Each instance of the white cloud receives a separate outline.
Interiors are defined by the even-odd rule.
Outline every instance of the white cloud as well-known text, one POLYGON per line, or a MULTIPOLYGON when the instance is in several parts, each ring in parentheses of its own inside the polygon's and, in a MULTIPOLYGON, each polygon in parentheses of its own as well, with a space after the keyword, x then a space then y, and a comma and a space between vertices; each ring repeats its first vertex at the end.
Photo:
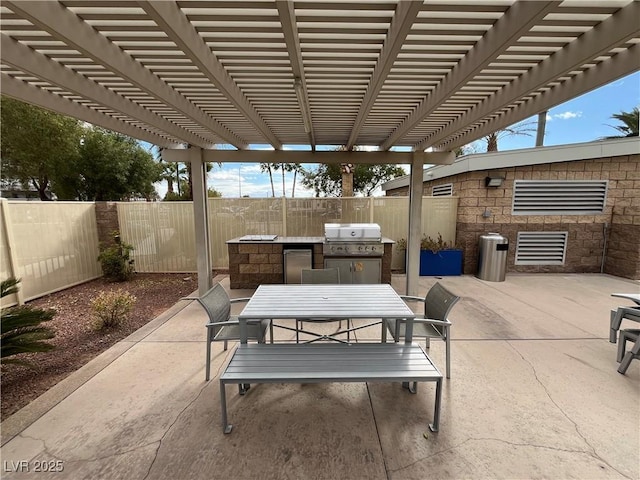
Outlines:
MULTIPOLYGON (((259 164, 223 164, 222 168, 216 166, 208 175, 208 186, 222 193, 223 198, 237 198, 240 194, 243 196, 247 195, 254 198, 263 198, 272 196, 271 184, 267 173, 261 172, 259 164)), ((295 193, 295 197, 306 197, 313 196, 313 191, 307 189, 301 185, 301 175, 297 175, 295 193)), ((273 173, 273 178, 275 197, 282 196, 282 176, 280 171, 273 173)), ((285 172, 285 192, 287 197, 291 196, 293 173, 285 172)))
POLYGON ((553 120, 553 117, 551 115, 547 114, 546 117, 546 121, 548 122, 553 120))
POLYGON ((570 111, 567 111, 562 113, 556 114, 553 115, 553 118, 563 119, 564 120, 576 118, 580 118, 582 116, 582 112, 580 111, 574 112, 570 111))

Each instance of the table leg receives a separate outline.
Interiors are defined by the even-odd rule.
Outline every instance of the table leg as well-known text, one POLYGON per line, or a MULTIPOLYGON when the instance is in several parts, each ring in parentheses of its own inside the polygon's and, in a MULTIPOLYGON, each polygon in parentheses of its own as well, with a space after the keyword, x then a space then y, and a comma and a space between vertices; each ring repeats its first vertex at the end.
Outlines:
POLYGON ((245 319, 239 318, 238 320, 239 324, 240 342, 242 344, 247 344, 248 340, 248 333, 247 320, 245 319))
POLYGON ((414 321, 413 317, 405 319, 405 343, 410 345, 412 342, 413 331, 414 321))
POLYGON ((221 409, 222 417, 223 433, 227 434, 231 433, 232 425, 228 424, 227 412, 226 401, 226 387, 223 381, 221 379, 220 384, 220 393, 221 409))

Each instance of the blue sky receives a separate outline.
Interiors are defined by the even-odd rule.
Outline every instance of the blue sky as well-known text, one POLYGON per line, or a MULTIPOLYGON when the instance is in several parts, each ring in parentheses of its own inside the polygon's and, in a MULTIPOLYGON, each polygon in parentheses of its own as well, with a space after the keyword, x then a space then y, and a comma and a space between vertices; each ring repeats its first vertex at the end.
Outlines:
MULTIPOLYGON (((612 114, 631 110, 640 104, 640 72, 636 72, 551 109, 548 113, 544 146, 589 142, 602 137, 616 135, 617 131, 610 126, 618 123, 610 118, 612 114)), ((215 165, 208 175, 208 185, 223 193, 223 197, 230 198, 246 195, 253 197, 272 197, 271 188, 268 173, 261 173, 259 164, 246 164, 228 163, 221 166, 215 165)), ((530 136, 512 136, 499 139, 499 147, 500 151, 535 147, 535 132, 530 136)), ((274 172, 274 181, 275 197, 283 196, 282 177, 281 172, 274 172)), ((286 173, 285 178, 285 195, 291 198, 293 182, 293 174, 286 173)), ((295 197, 313 196, 313 192, 305 190, 298 179, 295 189, 295 197)), ((480 140, 471 147, 478 152, 484 152, 485 148, 480 140)), ((163 197, 166 191, 166 182, 157 185, 158 193, 163 197)), ((537 115, 523 122, 533 122, 534 129, 537 115)))

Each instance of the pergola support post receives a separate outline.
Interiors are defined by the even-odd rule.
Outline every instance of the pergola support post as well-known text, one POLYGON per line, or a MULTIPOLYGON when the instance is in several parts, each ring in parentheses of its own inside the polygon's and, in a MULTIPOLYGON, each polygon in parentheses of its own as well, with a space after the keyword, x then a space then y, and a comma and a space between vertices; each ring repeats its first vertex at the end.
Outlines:
POLYGON ((195 234, 197 261, 198 289, 199 295, 202 295, 212 287, 212 265, 210 247, 210 242, 208 224, 208 211, 206 177, 206 165, 203 160, 203 149, 191 146, 188 151, 188 155, 191 165, 192 179, 195 234))
POLYGON ((412 159, 410 172, 409 213, 409 230, 407 246, 406 285, 406 295, 418 295, 419 283, 420 246, 422 227, 422 208, 424 152, 414 152, 412 159))

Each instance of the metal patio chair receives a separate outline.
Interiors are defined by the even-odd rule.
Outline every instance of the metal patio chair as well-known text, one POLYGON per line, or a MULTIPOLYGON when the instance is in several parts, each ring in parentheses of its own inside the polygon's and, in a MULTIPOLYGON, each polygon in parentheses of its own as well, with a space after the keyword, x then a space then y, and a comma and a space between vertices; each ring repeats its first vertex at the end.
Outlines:
MULTIPOLYGON (((301 284, 340 284, 340 279, 339 270, 336 268, 329 268, 325 269, 303 269, 301 272, 301 284)), ((305 319, 304 322, 319 323, 338 321, 339 323, 338 329, 342 331, 342 322, 344 319, 347 323, 347 342, 350 342, 350 318, 340 319, 315 318, 313 319, 305 319)), ((296 343, 299 343, 299 332, 304 330, 303 320, 296 320, 296 343)), ((307 332, 318 336, 310 342, 312 342, 324 339, 329 340, 338 340, 333 337, 307 332)))
POLYGON ((616 343, 618 330, 620 329, 622 322, 625 319, 637 322, 640 322, 640 306, 621 306, 610 312, 610 336, 609 341, 612 343, 616 343))
MULTIPOLYGON (((224 341, 224 350, 228 349, 228 341, 235 341, 240 340, 240 331, 239 322, 237 316, 230 314, 232 303, 246 302, 251 298, 240 298, 230 299, 224 288, 218 283, 200 297, 184 297, 185 300, 197 300, 207 313, 209 320, 207 324, 206 373, 205 379, 209 382, 210 376, 211 348, 211 343, 217 341, 224 341)), ((248 322, 247 326, 248 332, 248 339, 257 341, 259 343, 265 343, 266 332, 267 328, 271 322, 267 319, 262 321, 248 322)), ((270 341, 273 343, 273 336, 270 341)))
POLYGON ((622 374, 625 374, 632 360, 640 358, 640 329, 623 329, 619 331, 617 361, 621 363, 617 371, 622 374), (631 349, 625 353, 627 341, 632 341, 634 343, 631 349))
MULTIPOLYGON (((450 329, 451 323, 448 318, 449 313, 455 304, 460 298, 437 282, 431 288, 427 293, 424 299, 416 296, 400 296, 407 302, 424 302, 424 318, 415 318, 413 326, 413 338, 426 338, 426 343, 425 347, 429 350, 431 338, 441 338, 445 343, 446 365, 446 378, 450 378, 450 329)), ((405 336, 406 326, 406 320, 400 319, 385 319, 386 326, 396 342, 405 336)), ((386 341, 386 329, 383 329, 383 341, 386 341)))

